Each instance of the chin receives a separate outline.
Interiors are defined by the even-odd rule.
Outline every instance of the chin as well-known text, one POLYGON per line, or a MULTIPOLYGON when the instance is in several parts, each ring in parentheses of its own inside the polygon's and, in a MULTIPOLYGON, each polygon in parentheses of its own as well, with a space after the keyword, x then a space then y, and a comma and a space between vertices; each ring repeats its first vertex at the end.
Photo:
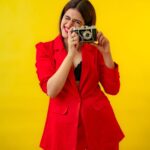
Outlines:
POLYGON ((68 34, 63 32, 62 33, 62 37, 64 38, 68 38, 68 34))

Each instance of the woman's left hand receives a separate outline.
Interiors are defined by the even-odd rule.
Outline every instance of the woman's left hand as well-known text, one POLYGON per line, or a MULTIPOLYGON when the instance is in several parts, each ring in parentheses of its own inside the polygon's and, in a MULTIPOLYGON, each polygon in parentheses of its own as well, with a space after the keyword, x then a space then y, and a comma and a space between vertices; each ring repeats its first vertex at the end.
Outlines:
POLYGON ((110 68, 114 68, 114 64, 111 54, 109 40, 104 36, 102 32, 98 32, 97 35, 97 39, 98 43, 96 45, 95 43, 91 45, 95 45, 98 49, 102 55, 104 59, 105 65, 110 68))
POLYGON ((110 47, 109 40, 104 36, 102 32, 98 32, 97 35, 97 40, 98 42, 97 47, 102 54, 102 55, 109 54, 110 54, 110 47))

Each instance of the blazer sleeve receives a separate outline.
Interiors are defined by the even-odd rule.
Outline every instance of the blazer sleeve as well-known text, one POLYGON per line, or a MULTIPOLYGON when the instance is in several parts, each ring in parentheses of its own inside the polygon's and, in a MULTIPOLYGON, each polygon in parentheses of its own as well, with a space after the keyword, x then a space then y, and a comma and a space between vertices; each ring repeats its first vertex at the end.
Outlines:
POLYGON ((47 93, 47 82, 50 77, 54 74, 55 70, 55 66, 53 54, 53 50, 51 44, 52 43, 45 43, 39 42, 41 43, 36 44, 36 65, 35 63, 36 68, 36 72, 40 83, 39 82, 41 89, 42 87, 43 92, 47 93))
POLYGON ((99 80, 104 89, 106 93, 113 95, 117 94, 119 92, 120 86, 120 78, 118 68, 118 64, 114 62, 115 64, 115 68, 111 69, 106 66, 104 62, 103 57, 99 51, 98 52, 98 57, 97 61, 98 67, 99 80))

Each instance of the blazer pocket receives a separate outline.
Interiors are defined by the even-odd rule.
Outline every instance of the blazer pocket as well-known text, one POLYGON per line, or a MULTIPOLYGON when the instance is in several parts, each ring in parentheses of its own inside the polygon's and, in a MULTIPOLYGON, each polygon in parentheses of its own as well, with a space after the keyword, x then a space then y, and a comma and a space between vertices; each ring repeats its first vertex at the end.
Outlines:
POLYGON ((110 102, 107 100, 99 100, 99 99, 93 104, 93 108, 98 111, 105 107, 105 106, 110 105, 110 102))
POLYGON ((68 112, 68 105, 55 105, 53 108, 53 112, 57 114, 59 114, 66 115, 68 112))

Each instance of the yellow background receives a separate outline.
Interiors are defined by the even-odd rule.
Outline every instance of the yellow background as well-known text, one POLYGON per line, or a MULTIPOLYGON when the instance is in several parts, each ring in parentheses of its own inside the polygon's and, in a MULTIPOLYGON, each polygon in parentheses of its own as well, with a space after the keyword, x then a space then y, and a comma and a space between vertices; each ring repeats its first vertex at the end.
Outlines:
MULTIPOLYGON (((35 43, 42 41, 48 41, 54 38, 58 33, 58 22, 61 9, 68 0, 45 0, 41 1, 33 0, 1 0, 0 3, 0 149, 5 150, 36 150, 40 149, 38 146, 40 141, 45 121, 48 104, 48 97, 41 92, 35 71, 35 43)), ((113 57, 119 65, 121 80, 121 86, 120 93, 116 96, 109 96, 117 118, 126 136, 126 137, 120 144, 120 150, 150 150, 150 111, 149 107, 150 103, 150 95, 149 91, 150 81, 150 40, 150 0, 128 0, 124 1, 116 0, 106 0, 102 1, 98 0, 91 0, 97 12, 97 28, 103 32, 110 41, 113 57)))

